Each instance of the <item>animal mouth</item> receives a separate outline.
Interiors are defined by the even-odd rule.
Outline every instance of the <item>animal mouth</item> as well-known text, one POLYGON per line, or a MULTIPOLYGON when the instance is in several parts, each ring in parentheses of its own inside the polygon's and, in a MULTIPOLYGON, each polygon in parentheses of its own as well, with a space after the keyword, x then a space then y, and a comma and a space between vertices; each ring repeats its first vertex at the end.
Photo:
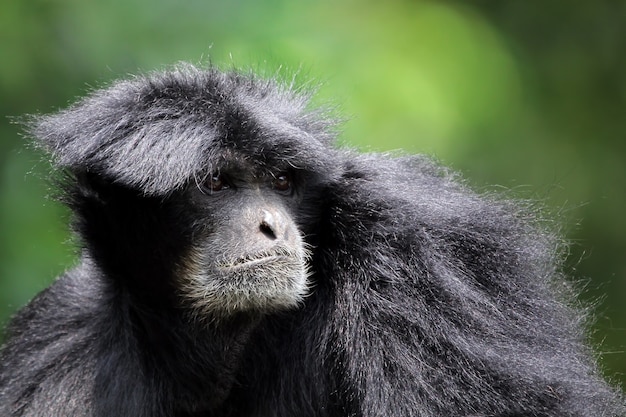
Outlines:
POLYGON ((249 269, 258 267, 275 262, 283 262, 292 260, 295 256, 294 254, 285 252, 286 253, 264 253, 246 256, 226 261, 218 264, 218 268, 222 269, 226 269, 231 271, 241 269, 249 269))

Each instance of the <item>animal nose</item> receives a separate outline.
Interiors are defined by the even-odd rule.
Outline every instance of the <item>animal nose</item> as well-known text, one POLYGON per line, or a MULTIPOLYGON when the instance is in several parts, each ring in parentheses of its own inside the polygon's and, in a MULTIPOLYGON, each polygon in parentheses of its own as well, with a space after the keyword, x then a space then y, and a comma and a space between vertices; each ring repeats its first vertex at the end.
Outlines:
POLYGON ((276 216, 267 210, 263 210, 263 215, 262 219, 260 223, 260 232, 270 239, 273 240, 277 239, 277 221, 276 216))

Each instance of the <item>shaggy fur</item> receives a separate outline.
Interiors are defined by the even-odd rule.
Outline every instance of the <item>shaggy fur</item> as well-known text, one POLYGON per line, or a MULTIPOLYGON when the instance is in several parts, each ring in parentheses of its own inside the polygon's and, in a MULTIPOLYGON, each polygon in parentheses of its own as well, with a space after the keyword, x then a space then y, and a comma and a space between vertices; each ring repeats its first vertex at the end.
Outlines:
POLYGON ((257 416, 574 417, 617 417, 625 412, 621 393, 603 381, 584 336, 583 312, 572 307, 574 297, 559 269, 559 240, 543 229, 519 204, 473 193, 452 174, 426 158, 357 153, 333 147, 333 123, 307 107, 307 96, 271 81, 263 81, 254 76, 184 67, 116 83, 57 115, 34 117, 29 125, 40 146, 51 154, 56 165, 68 173, 65 198, 75 214, 74 227, 83 244, 82 260, 17 314, 8 328, 9 338, 0 355, 0 416, 123 416, 144 417, 257 416), (232 161, 251 165, 258 174, 288 167, 298 172, 302 194, 292 212, 303 240, 302 258, 308 263, 308 295, 297 304, 275 310, 237 310, 217 320, 205 320, 211 309, 199 309, 202 259, 212 254, 198 231, 232 209, 224 206, 205 218, 194 211, 189 191, 215 170, 232 161))

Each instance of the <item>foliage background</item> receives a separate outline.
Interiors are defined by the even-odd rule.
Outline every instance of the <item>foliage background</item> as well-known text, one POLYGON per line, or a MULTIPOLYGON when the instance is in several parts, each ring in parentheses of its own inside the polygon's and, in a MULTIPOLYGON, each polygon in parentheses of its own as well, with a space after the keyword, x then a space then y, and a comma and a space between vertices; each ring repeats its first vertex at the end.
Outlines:
POLYGON ((4 0, 0 5, 0 147, 0 324, 75 261, 75 250, 65 225, 69 213, 47 196, 51 193, 47 163, 27 147, 10 116, 58 110, 93 88, 128 74, 162 68, 181 60, 256 69, 268 74, 298 74, 298 79, 320 84, 317 101, 334 104, 347 119, 340 139, 343 144, 369 150, 400 150, 433 154, 468 177, 477 190, 497 184, 520 197, 536 199, 546 205, 572 244, 567 266, 585 287, 581 299, 597 303, 593 337, 602 352, 601 361, 608 376, 625 383, 626 365, 626 184, 626 2, 606 0, 582 1, 482 1, 336 0, 308 1, 268 0, 114 0, 107 2, 68 0, 4 0))

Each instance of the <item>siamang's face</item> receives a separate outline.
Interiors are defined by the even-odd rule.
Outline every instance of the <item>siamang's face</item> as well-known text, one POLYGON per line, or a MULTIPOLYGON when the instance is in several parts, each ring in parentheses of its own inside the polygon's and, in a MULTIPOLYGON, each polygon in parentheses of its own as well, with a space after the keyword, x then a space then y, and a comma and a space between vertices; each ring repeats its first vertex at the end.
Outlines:
POLYGON ((289 169, 256 171, 248 167, 228 165, 216 169, 202 181, 189 187, 187 194, 197 218, 191 250, 183 263, 182 274, 182 294, 193 307, 214 316, 226 315, 239 311, 272 311, 296 306, 307 291, 307 283, 309 252, 296 220, 302 192, 297 172, 289 169))

